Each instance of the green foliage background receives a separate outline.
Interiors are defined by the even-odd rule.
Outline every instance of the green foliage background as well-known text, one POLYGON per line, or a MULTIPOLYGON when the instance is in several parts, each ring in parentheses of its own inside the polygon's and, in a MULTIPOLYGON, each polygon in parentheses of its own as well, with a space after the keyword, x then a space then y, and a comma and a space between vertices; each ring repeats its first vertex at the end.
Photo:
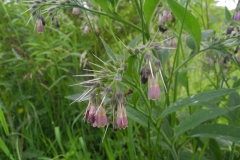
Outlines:
MULTIPOLYGON (((83 19, 71 14, 72 7, 76 5, 61 8, 58 14, 61 26, 58 30, 48 21, 43 34, 37 34, 34 19, 26 26, 30 16, 29 12, 22 14, 27 8, 27 2, 1 0, 0 13, 0 132, 0 159, 39 159, 43 160, 54 159, 78 160, 85 159, 190 159, 239 159, 240 144, 239 109, 240 102, 239 89, 240 82, 239 69, 240 64, 234 51, 239 42, 239 36, 225 36, 226 29, 231 25, 237 27, 237 23, 228 18, 228 13, 233 15, 234 11, 229 11, 225 8, 212 6, 213 0, 191 1, 155 0, 151 1, 125 0, 101 0, 89 1, 96 12, 88 12, 82 8, 83 19), (92 53, 109 63, 110 59, 105 49, 106 45, 111 48, 112 52, 118 57, 128 55, 128 70, 126 74, 136 85, 126 84, 134 90, 132 95, 128 96, 128 104, 127 108, 129 124, 125 130, 113 131, 110 126, 103 142, 102 140, 105 128, 94 128, 82 121, 82 117, 88 102, 75 103, 71 105, 72 99, 85 91, 83 87, 70 87, 70 85, 86 80, 85 78, 77 78, 72 76, 86 73, 82 68, 98 69, 88 62, 92 62, 101 65, 92 53), (154 50, 153 53, 162 61, 164 77, 169 91, 164 93, 164 89, 161 82, 162 96, 160 101, 143 101, 147 91, 147 85, 139 85, 140 76, 137 72, 136 62, 143 63, 135 56, 130 56, 129 47, 134 49, 152 40, 157 30, 158 13, 155 9, 159 5, 166 9, 171 9, 175 18, 175 22, 168 26, 168 34, 173 36, 177 43, 176 49, 172 50, 168 49, 154 50), (82 25, 90 22, 92 29, 88 34, 83 34, 82 25), (91 17, 97 18, 95 22, 99 28, 99 32, 95 32, 91 17), (206 57, 210 57, 214 61, 213 65, 206 61, 206 57), (148 114, 147 106, 151 106, 151 110, 148 114), (101 38, 106 42, 105 48, 101 38), (228 61, 223 61, 227 57, 228 61)), ((159 32, 153 41, 160 42, 165 39, 164 34, 159 32)), ((169 41, 160 44, 164 46, 169 46, 169 41)))

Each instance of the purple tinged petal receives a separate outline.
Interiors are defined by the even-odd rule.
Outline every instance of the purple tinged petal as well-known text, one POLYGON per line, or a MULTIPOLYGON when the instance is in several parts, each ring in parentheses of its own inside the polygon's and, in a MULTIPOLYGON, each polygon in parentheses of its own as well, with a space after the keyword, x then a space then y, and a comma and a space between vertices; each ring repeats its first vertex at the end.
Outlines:
POLYGON ((158 83, 158 79, 156 75, 154 78, 150 76, 148 82, 148 99, 157 100, 155 99, 160 99, 161 91, 160 93, 160 88, 158 83))
POLYGON ((80 9, 75 7, 72 9, 72 14, 77 14, 75 15, 80 14, 80 9))

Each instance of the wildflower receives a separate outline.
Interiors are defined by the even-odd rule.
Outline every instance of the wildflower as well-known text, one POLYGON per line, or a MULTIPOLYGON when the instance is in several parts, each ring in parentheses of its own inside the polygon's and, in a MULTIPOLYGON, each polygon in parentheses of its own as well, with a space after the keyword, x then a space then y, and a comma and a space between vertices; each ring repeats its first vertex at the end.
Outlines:
POLYGON ((156 75, 155 77, 149 76, 148 81, 148 99, 153 99, 151 100, 160 99, 160 94, 161 94, 158 82, 158 78, 156 75))
POLYGON ((107 125, 108 121, 107 120, 105 109, 101 106, 99 106, 100 108, 99 107, 97 114, 96 112, 95 121, 93 124, 94 127, 97 127, 95 126, 100 127, 105 127, 103 126, 107 125))
POLYGON ((119 106, 118 105, 117 114, 117 124, 118 128, 123 129, 125 129, 127 127, 128 123, 126 112, 126 110, 124 106, 122 106, 121 102, 119 106))
POLYGON ((43 33, 44 29, 43 24, 46 24, 45 23, 45 21, 41 20, 44 18, 38 17, 37 20, 37 29, 38 33, 43 33), (43 23, 43 22, 44 22, 44 23, 43 23))
POLYGON ((83 32, 84 34, 88 34, 89 30, 89 29, 88 25, 86 25, 83 32))
POLYGON ((72 9, 72 14, 76 14, 74 15, 80 14, 80 9, 75 7, 72 9))
POLYGON ((88 116, 88 123, 94 123, 95 121, 96 108, 91 102, 90 105, 88 116))

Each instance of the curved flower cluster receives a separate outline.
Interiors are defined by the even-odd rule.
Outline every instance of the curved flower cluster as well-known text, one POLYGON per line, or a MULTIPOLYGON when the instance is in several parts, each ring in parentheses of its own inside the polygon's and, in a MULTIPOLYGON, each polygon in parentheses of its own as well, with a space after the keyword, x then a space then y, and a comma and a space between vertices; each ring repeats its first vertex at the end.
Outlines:
POLYGON ((90 86, 81 96, 77 98, 74 102, 78 102, 88 100, 89 102, 85 112, 83 120, 91 123, 93 127, 103 127, 107 125, 112 124, 114 130, 120 129, 124 129, 127 127, 128 123, 126 111, 127 102, 125 97, 119 86, 122 80, 121 75, 125 69, 121 67, 117 68, 114 65, 108 64, 99 59, 99 60, 105 64, 105 68, 96 64, 90 63, 96 66, 101 67, 102 71, 92 70, 86 70, 93 72, 93 74, 83 75, 77 75, 80 76, 93 76, 95 79, 88 80, 80 83, 79 85, 85 85, 90 84, 90 86))

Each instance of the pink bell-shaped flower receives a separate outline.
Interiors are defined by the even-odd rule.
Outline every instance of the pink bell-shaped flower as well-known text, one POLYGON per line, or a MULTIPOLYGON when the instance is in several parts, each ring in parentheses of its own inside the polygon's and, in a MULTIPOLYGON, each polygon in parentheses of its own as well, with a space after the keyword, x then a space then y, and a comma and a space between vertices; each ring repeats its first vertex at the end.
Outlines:
POLYGON ((117 113, 117 122, 118 128, 123 129, 125 129, 127 127, 128 123, 126 112, 126 111, 125 107, 120 105, 118 108, 117 113))
POLYGON ((160 99, 160 95, 161 93, 160 88, 158 82, 158 78, 156 75, 155 77, 149 76, 148 81, 148 99, 157 100, 155 99, 160 99))
POLYGON ((103 126, 107 125, 108 121, 107 120, 105 109, 101 106, 98 107, 100 107, 98 111, 95 116, 95 123, 94 121, 93 126, 96 127, 96 126, 99 127, 105 127, 103 126))
POLYGON ((37 29, 38 33, 43 33, 44 29, 43 22, 41 18, 37 18, 37 29))

